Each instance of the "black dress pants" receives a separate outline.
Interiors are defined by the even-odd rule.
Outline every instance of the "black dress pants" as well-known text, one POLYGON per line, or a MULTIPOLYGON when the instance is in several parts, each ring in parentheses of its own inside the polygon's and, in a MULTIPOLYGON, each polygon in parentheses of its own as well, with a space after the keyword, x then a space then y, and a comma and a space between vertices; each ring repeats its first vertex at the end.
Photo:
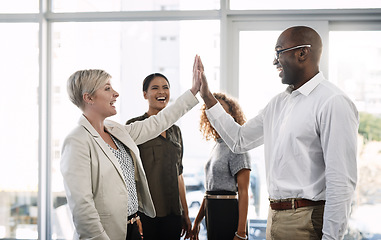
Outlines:
POLYGON ((170 215, 163 217, 159 217, 151 218, 142 213, 138 212, 143 226, 143 234, 144 240, 179 240, 181 236, 180 236, 182 228, 182 217, 178 215, 170 215))
MULTIPOLYGON (((141 235, 140 234, 138 225, 136 221, 132 224, 128 224, 127 227, 127 235, 126 240, 141 240, 143 239, 141 235)), ((127 220, 130 220, 130 216, 129 219, 127 220)))

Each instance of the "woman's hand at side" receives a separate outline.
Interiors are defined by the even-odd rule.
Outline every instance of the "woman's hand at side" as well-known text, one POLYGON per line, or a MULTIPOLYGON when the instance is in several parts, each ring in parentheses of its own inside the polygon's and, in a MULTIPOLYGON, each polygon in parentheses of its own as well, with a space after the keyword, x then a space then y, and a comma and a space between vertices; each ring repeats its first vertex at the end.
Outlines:
POLYGON ((200 225, 201 222, 205 215, 205 199, 203 199, 203 200, 198 213, 197 216, 194 221, 193 226, 191 233, 192 233, 190 239, 193 240, 199 240, 200 225))
POLYGON ((192 233, 190 239, 193 240, 199 240, 199 239, 200 223, 197 223, 195 222, 191 231, 192 233))

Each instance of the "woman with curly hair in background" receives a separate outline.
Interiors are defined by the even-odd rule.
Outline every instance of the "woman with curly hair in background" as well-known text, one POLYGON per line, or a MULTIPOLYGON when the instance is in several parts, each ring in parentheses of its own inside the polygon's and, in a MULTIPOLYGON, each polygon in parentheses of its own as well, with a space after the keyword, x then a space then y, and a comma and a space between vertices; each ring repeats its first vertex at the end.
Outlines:
MULTIPOLYGON (((200 130, 207 141, 211 139, 217 142, 211 153, 211 155, 205 166, 205 183, 206 193, 193 226, 192 231, 192 240, 198 240, 201 220, 205 217, 207 229, 207 236, 208 240, 234 240, 247 239, 246 231, 247 227, 248 197, 248 193, 251 165, 248 153, 240 154, 236 154, 231 151, 209 122, 205 112, 206 107, 203 104, 200 125, 200 130)), ((245 122, 245 117, 238 103, 232 98, 223 93, 213 93, 214 97, 219 101, 227 113, 229 113, 238 124, 243 125, 245 122)))

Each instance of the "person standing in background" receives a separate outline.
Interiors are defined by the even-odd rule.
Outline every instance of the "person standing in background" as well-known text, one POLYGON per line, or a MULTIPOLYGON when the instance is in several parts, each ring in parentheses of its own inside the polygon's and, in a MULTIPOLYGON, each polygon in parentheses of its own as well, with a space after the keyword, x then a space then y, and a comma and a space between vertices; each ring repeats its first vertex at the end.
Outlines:
MULTIPOLYGON (((188 208, 186 198, 186 192, 183 177, 183 166, 182 162, 183 154, 183 142, 180 128, 176 124, 172 126, 155 138, 142 144, 138 145, 140 151, 140 155, 147 178, 149 187, 156 212, 156 217, 153 218, 142 213, 138 213, 144 227, 144 240, 179 240, 181 236, 185 235, 185 238, 189 238, 191 227, 191 223, 188 214, 188 208)), ((148 111, 141 116, 128 120, 127 124, 146 119, 151 116, 156 115, 168 105, 170 98, 170 83, 165 75, 158 73, 154 73, 147 76, 143 82, 143 96, 148 102, 148 111)))
MULTIPOLYGON (((248 192, 250 181, 250 175, 251 165, 248 153, 237 154, 232 152, 210 123, 205 112, 206 108, 205 103, 202 110, 200 125, 200 130, 207 141, 211 139, 217 141, 205 166, 205 183, 206 193, 196 218, 192 230, 192 240, 198 240, 201 220, 206 217, 207 236, 208 240, 234 240, 247 239, 247 216, 249 199, 248 192)), ((223 108, 234 120, 237 124, 241 125, 245 123, 245 117, 238 103, 232 98, 222 93, 214 93, 213 95, 223 107, 223 108)))

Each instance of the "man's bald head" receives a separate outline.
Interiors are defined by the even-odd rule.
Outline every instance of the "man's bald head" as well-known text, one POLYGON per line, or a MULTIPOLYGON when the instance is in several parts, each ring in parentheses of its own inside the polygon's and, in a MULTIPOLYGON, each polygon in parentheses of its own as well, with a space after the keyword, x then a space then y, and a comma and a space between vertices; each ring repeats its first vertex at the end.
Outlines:
POLYGON ((280 75, 283 84, 293 85, 296 90, 319 72, 319 65, 322 52, 322 40, 318 33, 312 28, 304 26, 295 26, 289 28, 282 32, 278 39, 275 47, 276 51, 283 54, 275 58, 273 64, 277 66, 277 68, 281 70, 280 75), (305 47, 305 45, 311 45, 311 47, 305 47))
POLYGON ((281 34, 287 34, 289 40, 291 45, 297 46, 298 45, 311 44, 311 48, 312 58, 316 64, 319 64, 321 55, 322 53, 322 40, 319 34, 313 29, 309 27, 303 26, 296 26, 288 28, 281 34))

